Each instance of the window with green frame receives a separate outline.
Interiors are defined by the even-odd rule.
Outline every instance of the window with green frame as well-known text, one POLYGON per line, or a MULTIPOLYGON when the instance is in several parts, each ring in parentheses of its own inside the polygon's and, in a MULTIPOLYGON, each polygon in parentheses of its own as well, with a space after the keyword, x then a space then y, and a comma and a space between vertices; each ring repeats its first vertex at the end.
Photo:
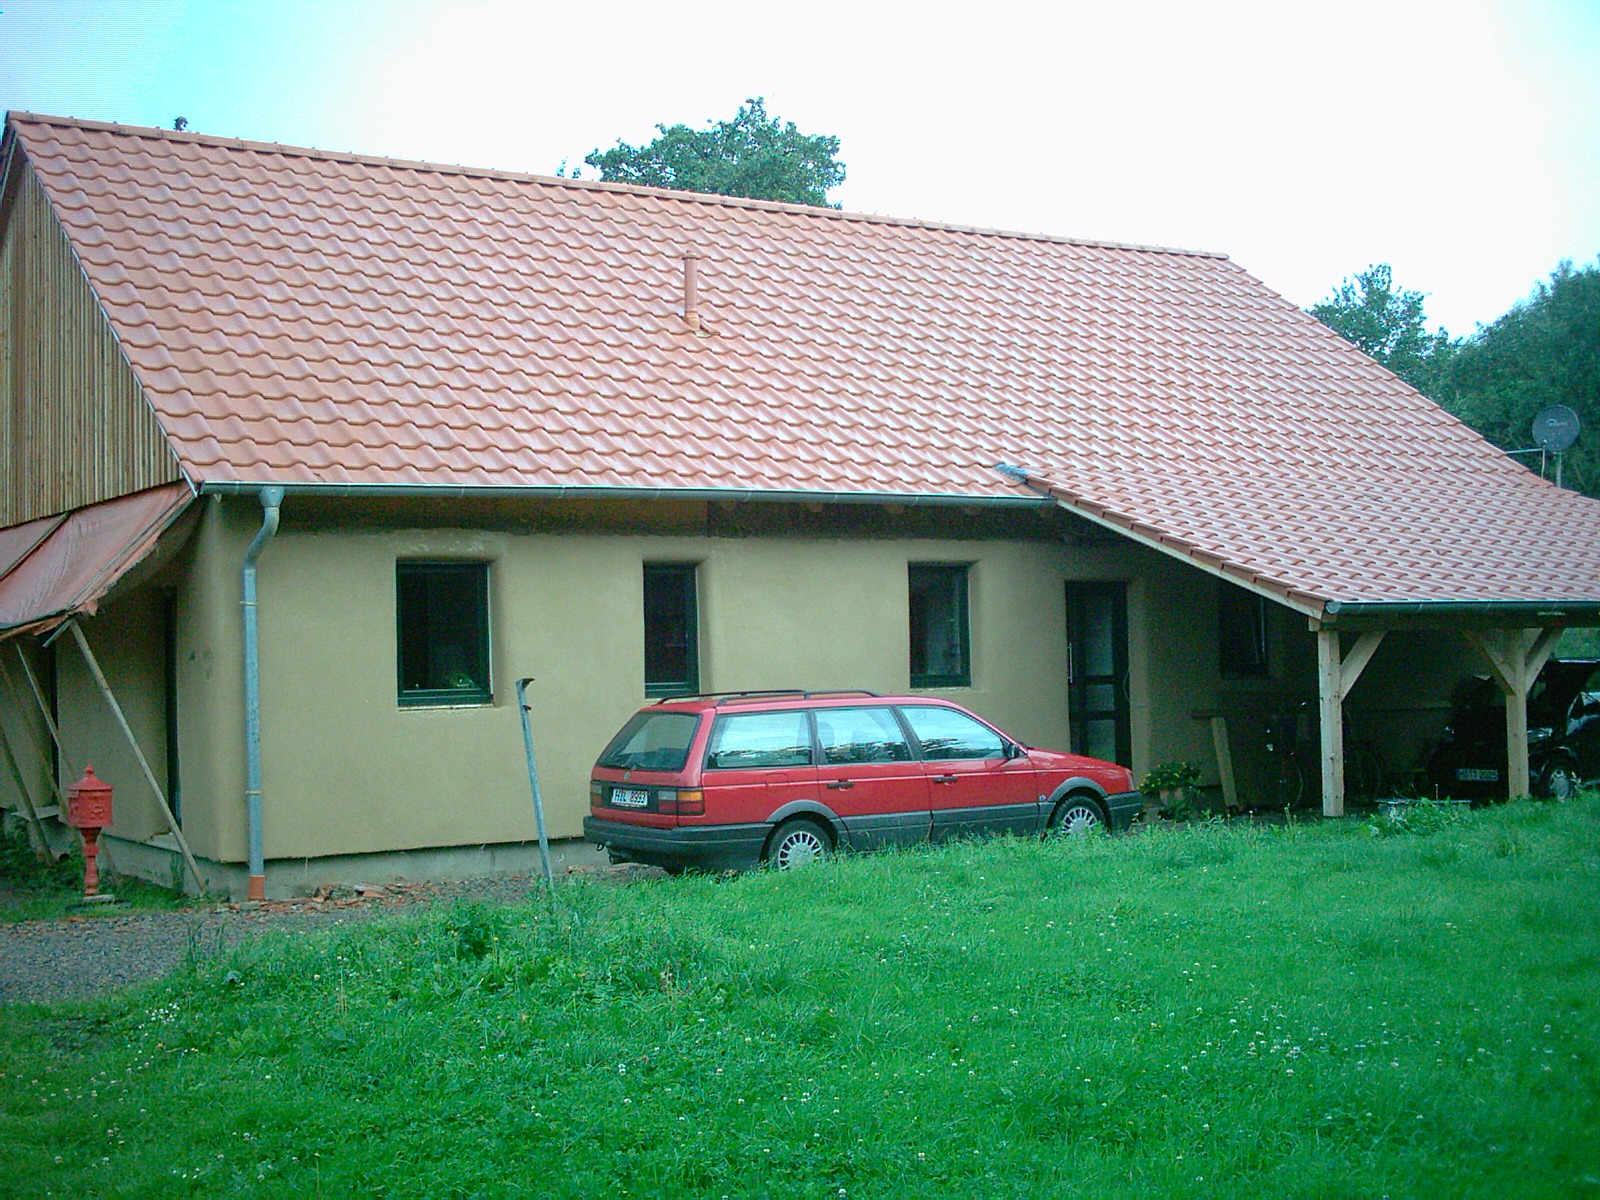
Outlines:
POLYGON ((965 687, 971 685, 970 643, 968 604, 968 564, 934 563, 910 563, 908 567, 910 643, 910 682, 913 687, 965 687))
POLYGON ((1219 665, 1222 675, 1232 677, 1265 677, 1270 674, 1268 653, 1267 622, 1267 600, 1225 581, 1219 581, 1219 665))
POLYGON ((645 695, 653 697, 693 694, 699 691, 696 565, 681 563, 645 563, 644 568, 645 695))
POLYGON ((488 703, 492 697, 489 667, 488 564, 480 562, 402 560, 396 563, 398 701, 403 706, 437 706, 488 703))

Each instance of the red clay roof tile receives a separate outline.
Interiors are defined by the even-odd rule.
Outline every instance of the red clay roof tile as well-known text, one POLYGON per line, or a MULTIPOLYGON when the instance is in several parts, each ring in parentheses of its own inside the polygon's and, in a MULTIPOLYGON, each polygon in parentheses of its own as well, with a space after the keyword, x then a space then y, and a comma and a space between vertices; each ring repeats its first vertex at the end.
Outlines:
POLYGON ((1020 494, 990 466, 1014 461, 1071 508, 1240 578, 1320 600, 1600 599, 1600 504, 1546 484, 1221 256, 964 228, 756 202, 413 163, 12 114, 9 124, 24 148, 188 477, 195 482, 673 489, 989 497, 1020 494), (683 320, 683 254, 697 254, 699 336, 683 320))

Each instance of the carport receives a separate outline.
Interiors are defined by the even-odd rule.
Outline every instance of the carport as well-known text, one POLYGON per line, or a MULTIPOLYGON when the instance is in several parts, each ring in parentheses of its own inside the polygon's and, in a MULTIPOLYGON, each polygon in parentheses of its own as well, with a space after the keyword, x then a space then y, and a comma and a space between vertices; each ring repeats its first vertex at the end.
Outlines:
POLYGON ((1600 626, 1600 503, 1541 479, 1441 412, 1443 438, 1419 439, 1415 457, 1402 472, 1376 460, 1320 454, 1311 442, 1292 455, 1261 450, 1263 443, 1195 446, 1190 454, 1131 470, 1100 464, 1036 469, 997 464, 998 473, 1099 525, 1303 615, 1316 643, 1321 789, 1325 817, 1345 812, 1344 701, 1390 632, 1423 630, 1458 634, 1481 654, 1506 698, 1509 796, 1530 794, 1527 705, 1529 691, 1565 628, 1600 626))

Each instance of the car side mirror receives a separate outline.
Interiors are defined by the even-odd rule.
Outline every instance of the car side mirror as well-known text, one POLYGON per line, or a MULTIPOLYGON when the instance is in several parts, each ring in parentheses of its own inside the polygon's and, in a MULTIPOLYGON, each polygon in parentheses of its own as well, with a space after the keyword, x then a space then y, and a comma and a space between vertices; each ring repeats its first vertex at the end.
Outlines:
POLYGON ((1025 756, 1025 750, 1020 744, 1008 741, 1004 744, 1005 759, 1012 760, 1025 756))

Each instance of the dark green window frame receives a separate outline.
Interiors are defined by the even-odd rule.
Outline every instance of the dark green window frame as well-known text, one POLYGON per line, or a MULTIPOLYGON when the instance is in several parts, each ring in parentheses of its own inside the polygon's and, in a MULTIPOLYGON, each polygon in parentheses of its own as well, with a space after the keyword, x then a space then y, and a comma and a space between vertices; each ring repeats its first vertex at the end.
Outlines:
POLYGON ((968 587, 970 563, 910 563, 908 569, 910 640, 910 684, 916 688, 971 687, 971 668, 968 587))
POLYGON ((490 670, 487 562, 469 561, 398 560, 396 566, 397 666, 398 703, 404 707, 488 704, 493 697, 490 670))
POLYGON ((644 664, 645 694, 649 697, 695 694, 699 691, 697 588, 697 565, 690 563, 644 563, 644 664))

